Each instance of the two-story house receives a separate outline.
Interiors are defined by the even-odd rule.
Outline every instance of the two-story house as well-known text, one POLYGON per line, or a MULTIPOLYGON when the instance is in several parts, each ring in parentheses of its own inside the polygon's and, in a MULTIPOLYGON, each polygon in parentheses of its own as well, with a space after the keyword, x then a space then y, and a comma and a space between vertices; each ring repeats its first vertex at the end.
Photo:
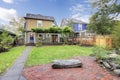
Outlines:
POLYGON ((74 31, 75 32, 74 37, 86 37, 93 36, 95 34, 90 32, 87 30, 87 24, 89 24, 80 20, 74 19, 70 19, 64 18, 63 20, 62 18, 61 27, 66 26, 70 26, 74 31))
POLYGON ((47 28, 52 27, 56 25, 57 25, 55 20, 54 17, 48 16, 44 16, 40 14, 29 14, 31 13, 26 14, 26 16, 24 17, 25 21, 25 27, 24 25, 25 33, 25 44, 33 44, 37 43, 39 39, 37 38, 42 37, 42 43, 59 43, 60 41, 60 36, 61 38, 60 34, 54 33, 49 33, 51 34, 47 33, 36 33, 32 32, 32 30, 30 29, 37 28, 47 28))

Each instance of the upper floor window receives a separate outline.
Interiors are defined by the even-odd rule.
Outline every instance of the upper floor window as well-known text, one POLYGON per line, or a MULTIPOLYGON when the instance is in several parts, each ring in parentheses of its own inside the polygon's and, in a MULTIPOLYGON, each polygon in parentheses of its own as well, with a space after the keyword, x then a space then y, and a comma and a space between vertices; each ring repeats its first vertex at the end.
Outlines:
POLYGON ((55 23, 53 21, 52 26, 55 26, 55 23))
POLYGON ((40 21, 37 21, 37 26, 40 27, 42 26, 42 21, 38 20, 40 21))
POLYGON ((79 23, 78 28, 79 31, 82 30, 82 24, 80 24, 79 23))

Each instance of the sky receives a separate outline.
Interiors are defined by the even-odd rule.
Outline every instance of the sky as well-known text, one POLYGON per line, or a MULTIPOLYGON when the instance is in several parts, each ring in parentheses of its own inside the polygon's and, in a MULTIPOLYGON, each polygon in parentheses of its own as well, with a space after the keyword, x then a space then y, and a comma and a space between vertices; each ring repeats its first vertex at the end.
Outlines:
POLYGON ((92 13, 91 2, 95 0, 0 0, 0 24, 5 24, 11 20, 13 18, 15 18, 24 17, 26 14, 27 13, 39 14, 47 16, 53 16, 55 19, 58 25, 60 25, 62 19, 65 18, 73 18, 81 20, 85 22, 89 22, 89 18, 91 17, 92 13))

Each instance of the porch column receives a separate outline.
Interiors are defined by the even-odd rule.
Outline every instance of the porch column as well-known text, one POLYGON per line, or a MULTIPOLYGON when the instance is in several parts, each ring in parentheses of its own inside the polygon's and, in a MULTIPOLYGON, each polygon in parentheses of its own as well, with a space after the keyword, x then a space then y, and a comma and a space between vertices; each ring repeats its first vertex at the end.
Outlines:
POLYGON ((36 33, 34 33, 34 43, 36 43, 36 33))
POLYGON ((52 41, 52 34, 50 32, 49 37, 50 35, 50 44, 52 41))
POLYGON ((26 41, 26 33, 25 31, 25 35, 24 42, 25 40, 24 44, 28 43, 26 41))
POLYGON ((58 34, 58 43, 60 43, 60 34, 58 34))

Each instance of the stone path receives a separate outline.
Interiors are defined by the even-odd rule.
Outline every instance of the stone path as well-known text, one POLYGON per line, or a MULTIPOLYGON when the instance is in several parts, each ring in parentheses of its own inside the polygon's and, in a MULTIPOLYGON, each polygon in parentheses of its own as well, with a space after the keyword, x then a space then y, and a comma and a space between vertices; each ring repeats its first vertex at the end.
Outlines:
POLYGON ((77 59, 82 61, 83 62, 83 66, 82 68, 78 68, 62 69, 52 69, 51 66, 53 64, 47 64, 31 67, 25 68, 23 71, 23 73, 27 80, 120 80, 120 77, 118 77, 114 75, 113 76, 110 72, 105 69, 101 67, 96 63, 94 58, 92 57, 79 57, 79 56, 72 59, 77 59))
MULTIPOLYGON (((13 66, 2 76, 0 80, 27 80, 21 75, 23 74, 21 74, 24 67, 25 62, 29 53, 31 48, 33 47, 29 46, 28 46, 25 51, 24 51, 20 57, 18 57, 18 58, 15 62, 13 66)), ((13 56, 14 56, 14 55, 13 54, 13 56)))

